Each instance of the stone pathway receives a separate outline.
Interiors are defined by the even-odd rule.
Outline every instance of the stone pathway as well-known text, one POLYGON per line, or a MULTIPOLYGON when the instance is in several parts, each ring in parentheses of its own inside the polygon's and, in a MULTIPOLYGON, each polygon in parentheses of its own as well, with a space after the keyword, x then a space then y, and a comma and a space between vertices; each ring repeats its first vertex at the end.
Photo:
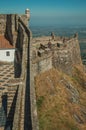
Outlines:
POLYGON ((0 91, 1 91, 7 88, 8 84, 8 82, 9 80, 14 78, 14 66, 11 64, 5 64, 7 65, 4 64, 2 65, 0 65, 0 91))
POLYGON ((3 102, 2 104, 3 100, 2 102, 3 99, 1 98, 5 95, 4 94, 8 92, 9 83, 8 83, 10 79, 13 79, 14 77, 14 66, 11 64, 0 64, 0 126, 0 130, 2 129, 3 130, 5 129, 1 128, 2 127, 6 126, 5 125, 6 119, 6 114, 4 109, 6 109, 4 107, 6 106, 2 106, 7 104, 5 104, 6 102, 5 100, 3 105, 3 102))

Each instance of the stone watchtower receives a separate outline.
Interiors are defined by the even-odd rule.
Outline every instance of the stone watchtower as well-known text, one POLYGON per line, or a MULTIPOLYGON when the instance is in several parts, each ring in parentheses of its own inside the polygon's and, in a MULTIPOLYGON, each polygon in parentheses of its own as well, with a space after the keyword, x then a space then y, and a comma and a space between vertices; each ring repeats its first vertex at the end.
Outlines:
POLYGON ((28 19, 30 19, 30 10, 27 8, 25 11, 25 13, 28 19))

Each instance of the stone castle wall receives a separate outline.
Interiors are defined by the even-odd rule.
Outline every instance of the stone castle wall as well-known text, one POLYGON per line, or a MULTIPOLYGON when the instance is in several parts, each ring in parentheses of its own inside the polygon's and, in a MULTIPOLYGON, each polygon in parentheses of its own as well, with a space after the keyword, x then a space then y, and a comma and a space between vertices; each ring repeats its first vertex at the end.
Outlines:
MULTIPOLYGON (((14 66, 15 78, 20 79, 22 83, 17 83, 18 88, 15 92, 13 97, 11 97, 12 100, 7 102, 11 102, 9 108, 9 112, 12 107, 16 108, 14 109, 15 113, 13 113, 13 117, 11 117, 13 118, 9 117, 9 124, 7 122, 8 127, 12 129, 13 130, 22 130, 27 129, 34 130, 38 130, 38 122, 37 117, 36 102, 34 83, 34 79, 31 73, 30 68, 30 40, 32 36, 31 33, 30 29, 27 28, 28 24, 29 16, 28 18, 26 14, 24 15, 10 14, 4 15, 0 15, 0 34, 5 36, 5 37, 11 44, 15 46, 16 49, 15 56, 14 66), (14 104, 12 103, 16 94, 17 91, 16 101, 15 106, 11 106, 14 104), (9 126, 9 125, 10 124, 12 125, 9 126)), ((10 93, 10 92, 11 91, 7 92, 10 93)), ((9 98, 8 101, 10 98, 9 96, 9 98)), ((10 115, 11 116, 12 116, 12 114, 10 115)))
POLYGON ((52 41, 51 39, 52 44, 54 41, 55 43, 50 45, 52 46, 50 48, 48 44, 44 45, 41 43, 45 41, 40 40, 40 43, 43 45, 39 45, 39 49, 36 49, 36 46, 35 49, 33 47, 33 50, 36 50, 34 51, 33 52, 32 60, 34 72, 35 77, 38 74, 48 70, 52 68, 53 67, 54 67, 61 70, 66 73, 68 74, 72 74, 72 70, 73 66, 78 64, 82 64, 80 53, 80 49, 79 44, 78 37, 73 37, 67 40, 65 40, 65 42, 60 41, 59 43, 58 40, 52 41), (46 56, 46 52, 47 50, 47 54, 46 56), (51 52, 51 56, 50 54, 51 52))
POLYGON ((13 39, 14 40, 13 38, 15 37, 14 33, 15 34, 17 27, 16 23, 17 17, 17 15, 13 14, 2 14, 4 15, 0 14, 0 34, 5 36, 10 42, 12 44, 14 43, 13 39))
POLYGON ((61 69, 62 71, 68 74, 71 74, 72 73, 72 69, 74 65, 81 64, 82 62, 81 61, 80 50, 79 46, 79 42, 77 38, 73 38, 71 39, 63 44, 65 44, 65 47, 59 48, 53 50, 53 61, 52 59, 53 65, 56 69, 57 68, 61 69))
POLYGON ((6 15, 0 15, 0 34, 4 35, 6 30, 6 15))
POLYGON ((44 72, 47 71, 52 68, 52 55, 51 54, 47 56, 45 54, 45 57, 43 57, 37 61, 33 61, 32 64, 33 68, 32 66, 33 69, 34 75, 35 77, 36 75, 44 72))
POLYGON ((36 106, 36 101, 34 104, 34 100, 36 100, 35 93, 35 89, 33 85, 33 83, 34 81, 32 80, 33 77, 31 73, 30 66, 30 40, 32 36, 31 35, 31 31, 28 29, 26 24, 28 19, 24 20, 24 23, 23 20, 25 18, 25 15, 23 19, 23 14, 22 17, 19 17, 18 22, 18 26, 17 37, 15 47, 16 45, 17 51, 15 57, 16 61, 15 59, 15 66, 16 72, 19 72, 15 75, 18 77, 22 79, 23 79, 22 85, 19 86, 18 96, 16 104, 16 108, 14 118, 13 126, 13 130, 21 130, 19 129, 24 130, 29 129, 38 130, 37 115, 38 114, 35 115, 36 112, 37 114, 36 106), (19 58, 17 57, 18 55, 19 57, 19 58), (32 83, 31 80, 33 81, 32 83))
POLYGON ((26 27, 27 25, 28 27, 28 23, 29 17, 28 19, 26 15, 20 15, 20 16, 16 14, 0 14, 0 34, 5 36, 10 42, 10 43, 15 45, 17 36, 18 26, 18 19, 21 18, 26 27))

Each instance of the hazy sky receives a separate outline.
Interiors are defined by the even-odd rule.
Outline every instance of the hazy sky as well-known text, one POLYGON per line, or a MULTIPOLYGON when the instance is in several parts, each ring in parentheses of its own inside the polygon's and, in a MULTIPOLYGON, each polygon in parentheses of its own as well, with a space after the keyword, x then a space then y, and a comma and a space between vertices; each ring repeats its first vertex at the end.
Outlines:
POLYGON ((25 9, 28 8, 30 9, 31 13, 31 19, 30 24, 35 25, 44 25, 44 24, 48 25, 59 24, 57 25, 64 24, 79 24, 83 25, 86 24, 86 0, 1 0, 0 3, 0 12, 3 13, 24 13, 25 9))

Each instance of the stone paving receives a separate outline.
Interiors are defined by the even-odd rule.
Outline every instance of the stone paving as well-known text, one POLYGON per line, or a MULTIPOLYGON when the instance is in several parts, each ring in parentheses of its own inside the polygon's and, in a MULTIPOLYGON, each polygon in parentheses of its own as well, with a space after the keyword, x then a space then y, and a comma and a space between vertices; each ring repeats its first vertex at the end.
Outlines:
MULTIPOLYGON (((3 127, 5 124, 6 120, 6 116, 3 104, 2 103, 2 96, 6 93, 8 93, 8 87, 10 87, 8 82, 12 79, 14 78, 14 68, 13 64, 1 64, 0 62, 0 130, 4 130, 3 127)), ((5 100, 4 104, 6 102, 5 100)))
POLYGON ((0 91, 7 89, 8 84, 9 80, 14 78, 14 65, 12 64, 1 64, 0 67, 0 91))

